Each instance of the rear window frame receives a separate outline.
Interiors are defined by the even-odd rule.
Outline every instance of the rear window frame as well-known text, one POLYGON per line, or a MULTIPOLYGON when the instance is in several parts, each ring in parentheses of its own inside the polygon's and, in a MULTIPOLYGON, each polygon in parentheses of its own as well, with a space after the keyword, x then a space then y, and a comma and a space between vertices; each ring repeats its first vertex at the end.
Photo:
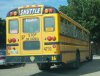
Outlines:
POLYGON ((55 30, 55 17, 53 16, 46 16, 43 18, 44 26, 44 32, 49 32, 47 31, 46 31, 45 22, 45 18, 54 18, 54 27, 53 31, 49 31, 52 32, 56 31, 55 30))
POLYGON ((40 41, 23 41, 23 46, 23 50, 28 52, 29 51, 35 51, 38 50, 36 51, 40 50, 41 46, 40 45, 40 41), (28 42, 39 42, 39 48, 35 49, 37 48, 33 49, 31 49, 33 48, 29 49, 25 47, 24 48, 26 42, 27 43, 28 42))
POLYGON ((18 34, 19 32, 19 20, 17 19, 9 19, 8 22, 8 33, 11 34, 18 34), (17 33, 10 33, 10 21, 14 21, 12 20, 17 20, 18 24, 18 28, 17 33))
POLYGON ((40 19, 41 18, 37 17, 26 18, 28 17, 22 19, 22 23, 23 27, 22 25, 23 29, 22 32, 25 33, 31 33, 29 32, 25 32, 24 27, 24 20, 27 19, 39 19, 39 31, 37 32, 30 32, 33 33, 39 33, 40 31, 40 19))

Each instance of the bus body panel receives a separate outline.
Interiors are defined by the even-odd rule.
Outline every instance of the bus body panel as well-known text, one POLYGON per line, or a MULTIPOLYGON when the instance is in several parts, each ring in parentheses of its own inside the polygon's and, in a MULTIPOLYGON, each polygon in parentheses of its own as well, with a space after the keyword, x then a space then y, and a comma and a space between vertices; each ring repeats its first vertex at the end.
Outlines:
MULTIPOLYGON (((72 30, 69 31, 71 32, 68 31, 70 28, 71 27, 72 28, 71 25, 76 27, 77 28, 81 29, 81 32, 83 36, 83 31, 86 31, 84 29, 78 28, 80 27, 76 25, 78 24, 74 22, 74 21, 67 17, 63 16, 61 15, 63 14, 59 15, 60 21, 59 20, 60 24, 59 29, 60 27, 59 31, 60 29, 59 36, 59 42, 61 43, 60 46, 60 51, 62 55, 62 62, 67 63, 72 62, 76 60, 76 54, 77 48, 79 50, 80 54, 80 60, 81 62, 86 60, 86 58, 90 56, 89 53, 90 55, 89 41, 84 40, 77 38, 76 39, 74 35, 73 37, 70 35, 71 33, 72 30), (67 22, 66 24, 65 21, 62 23, 61 22, 62 20, 66 20, 67 22), (61 19, 62 16, 64 19, 61 19), (70 27, 68 27, 69 25, 70 27), (69 23, 71 24, 68 24, 69 23)), ((76 31, 75 31, 73 32, 72 33, 74 33, 73 35, 77 34, 75 33, 76 31)), ((88 35, 88 32, 87 33, 88 35)))
MULTIPOLYGON (((20 56, 20 45, 21 47, 20 43, 21 39, 20 41, 20 27, 18 26, 19 31, 18 32, 17 34, 9 34, 10 30, 9 32, 9 21, 12 20, 18 20, 18 25, 20 25, 19 20, 19 18, 17 17, 12 18, 14 19, 10 18, 7 18, 6 21, 6 26, 7 24, 6 29, 6 34, 7 32, 6 37, 6 44, 7 48, 6 46, 7 52, 6 51, 7 55, 11 55, 11 50, 11 49, 16 48, 17 52, 16 54, 12 54, 13 55, 18 55, 19 54, 20 56), (11 43, 7 42, 12 39, 15 38, 16 38, 16 43, 10 42, 11 43)), ((13 32, 13 31, 12 30, 12 32, 13 32)), ((13 53, 13 50, 12 51, 13 53)))
MULTIPOLYGON (((58 18, 59 18, 58 14, 45 14, 47 15, 43 15, 43 21, 44 19, 44 18, 49 17, 47 18, 52 17, 54 17, 55 27, 54 26, 54 31, 48 32, 50 31, 45 31, 43 27, 42 31, 43 30, 42 36, 43 34, 42 38, 43 36, 43 44, 44 42, 43 46, 44 50, 43 48, 43 53, 44 55, 55 54, 59 54, 60 53, 59 48, 59 44, 57 44, 59 41, 59 36, 57 35, 59 35, 58 31, 59 33, 58 26, 58 18), (53 40, 50 41, 47 39, 49 36, 53 38, 54 37, 57 39, 53 40), (55 47, 54 48, 54 46, 55 46, 55 47)), ((45 24, 44 21, 43 22, 42 20, 43 24, 45 24)), ((44 28, 44 25, 43 26, 44 28)))
MULTIPOLYGON (((41 45, 43 45, 43 42, 42 42, 42 31, 41 28, 42 28, 42 23, 41 23, 41 16, 36 16, 34 17, 34 16, 32 17, 31 15, 30 17, 22 17, 20 18, 20 22, 21 23, 20 26, 21 26, 21 41, 20 43, 21 45, 20 48, 21 48, 21 53, 22 55, 34 55, 34 54, 42 54, 42 50, 43 49, 41 45), (29 22, 31 19, 34 19, 35 20, 35 19, 38 19, 39 20, 39 30, 36 33, 34 32, 34 33, 25 33, 23 32, 24 31, 24 25, 23 25, 24 24, 23 21, 24 19, 29 19, 29 22), (30 48, 24 48, 24 46, 26 47, 26 46, 28 46, 28 44, 30 44, 33 45, 34 48, 31 49, 30 48), (38 47, 36 49, 34 49, 36 44, 38 44, 37 46, 39 46, 39 48, 38 47), (33 44, 30 43, 33 42, 33 44), (24 44, 25 44, 25 45, 24 44)), ((28 26, 28 25, 25 25, 28 26)), ((32 27, 31 28, 32 29, 32 27)), ((34 23, 33 24, 34 24, 34 23)), ((38 25, 37 26, 38 26, 38 25)), ((34 27, 33 28, 34 28, 34 27)), ((27 31, 26 31, 27 32, 27 31)))

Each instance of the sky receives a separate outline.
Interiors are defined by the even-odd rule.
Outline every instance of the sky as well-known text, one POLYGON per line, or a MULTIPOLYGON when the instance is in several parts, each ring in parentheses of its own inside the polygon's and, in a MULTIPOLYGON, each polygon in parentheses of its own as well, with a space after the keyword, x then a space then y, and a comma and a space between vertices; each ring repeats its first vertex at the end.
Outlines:
POLYGON ((5 19, 8 12, 13 9, 21 6, 30 5, 38 5, 39 4, 52 6, 58 9, 59 6, 62 5, 67 5, 67 0, 0 0, 0 18, 1 18, 5 19))

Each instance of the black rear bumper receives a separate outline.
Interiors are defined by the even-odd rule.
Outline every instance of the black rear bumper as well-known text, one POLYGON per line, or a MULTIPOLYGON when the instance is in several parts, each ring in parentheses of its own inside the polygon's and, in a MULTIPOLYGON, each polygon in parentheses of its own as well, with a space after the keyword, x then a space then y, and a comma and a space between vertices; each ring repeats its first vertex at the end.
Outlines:
POLYGON ((34 56, 7 56, 6 58, 6 62, 9 63, 49 63, 47 62, 52 63, 56 63, 61 62, 61 55, 36 55, 34 56))

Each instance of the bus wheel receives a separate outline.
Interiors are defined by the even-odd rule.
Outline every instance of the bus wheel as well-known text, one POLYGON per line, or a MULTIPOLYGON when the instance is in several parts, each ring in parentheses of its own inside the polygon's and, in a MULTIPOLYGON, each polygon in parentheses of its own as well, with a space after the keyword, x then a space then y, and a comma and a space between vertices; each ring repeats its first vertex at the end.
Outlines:
POLYGON ((93 59, 93 54, 91 53, 89 58, 88 61, 92 61, 93 59))
POLYGON ((80 52, 78 50, 76 53, 76 58, 74 63, 72 63, 72 68, 74 69, 78 69, 80 66, 80 52))
POLYGON ((49 70, 51 65, 48 63, 39 63, 37 64, 40 70, 49 70))

